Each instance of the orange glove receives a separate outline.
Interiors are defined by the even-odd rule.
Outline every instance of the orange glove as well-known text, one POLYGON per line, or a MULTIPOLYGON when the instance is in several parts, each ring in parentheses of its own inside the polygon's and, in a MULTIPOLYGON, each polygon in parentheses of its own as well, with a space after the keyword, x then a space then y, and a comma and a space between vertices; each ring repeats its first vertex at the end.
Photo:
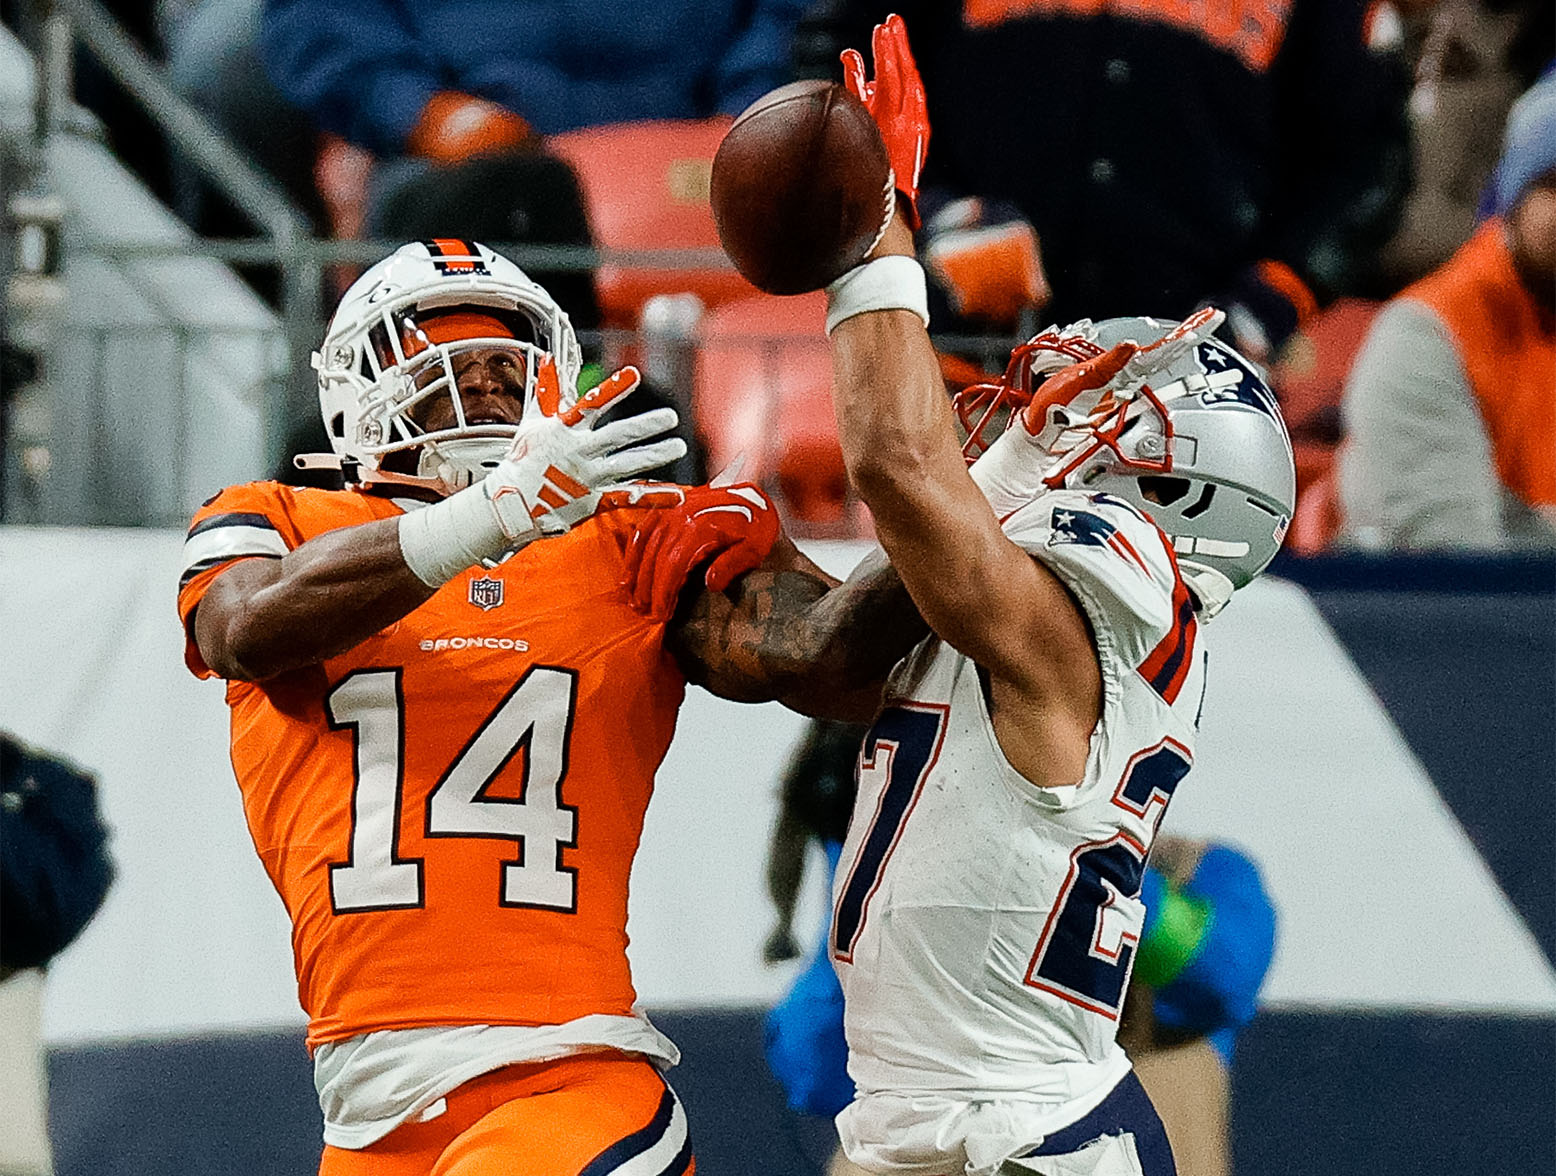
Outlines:
POLYGON ((863 58, 857 50, 847 49, 841 53, 846 88, 867 107, 882 135, 895 177, 896 188, 904 201, 906 218, 915 231, 921 224, 917 206, 921 172, 926 158, 930 134, 926 99, 923 84, 909 46, 905 23, 899 15, 892 14, 872 31, 872 53, 877 78, 867 82, 863 58))
POLYGON ((1133 342, 1123 342, 1092 358, 1064 367, 1044 381, 1037 394, 1020 411, 1021 424, 1029 435, 1036 437, 1047 425, 1047 411, 1050 406, 1071 404, 1084 392, 1100 389, 1112 381, 1136 355, 1141 348, 1133 342))
POLYGON ((655 511, 643 518, 629 541, 621 582, 637 611, 657 621, 668 621, 674 614, 682 590, 689 583, 696 568, 711 559, 702 580, 711 591, 723 591, 739 576, 759 566, 767 558, 779 535, 778 515, 771 501, 756 486, 746 483, 723 487, 704 486, 687 489, 682 504, 655 511))
POLYGON ((458 92, 441 90, 429 99, 406 142, 407 152, 441 165, 455 164, 476 156, 501 152, 520 146, 532 137, 533 132, 526 121, 501 105, 458 92))

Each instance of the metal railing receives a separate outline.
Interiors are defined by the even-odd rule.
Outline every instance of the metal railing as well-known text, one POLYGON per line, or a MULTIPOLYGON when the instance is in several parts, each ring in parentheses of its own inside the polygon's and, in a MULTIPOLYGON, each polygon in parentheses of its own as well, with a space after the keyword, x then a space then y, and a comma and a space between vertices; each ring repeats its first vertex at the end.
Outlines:
MULTIPOLYGON (((257 468, 232 471, 231 481, 272 474, 285 454, 288 438, 317 413, 308 359, 323 333, 327 289, 340 287, 340 278, 385 257, 400 241, 317 239, 307 218, 279 186, 170 86, 165 70, 143 52, 96 0, 37 0, 35 118, 27 171, 46 190, 50 144, 75 131, 71 65, 77 45, 86 50, 162 130, 172 148, 253 222, 260 234, 252 239, 89 240, 83 246, 92 258, 128 272, 141 265, 196 259, 277 274, 279 324, 286 360, 247 396, 263 415, 264 454, 257 468)), ((74 504, 41 521, 182 524, 186 513, 180 505, 208 472, 194 467, 188 433, 198 393, 188 378, 196 356, 208 354, 212 334, 231 340, 249 332, 237 347, 264 347, 253 326, 188 326, 171 314, 152 329, 73 324, 69 379, 83 380, 102 411, 66 420, 59 428, 76 434, 59 451, 85 466, 74 504), (161 347, 153 367, 167 374, 156 394, 167 433, 167 460, 112 465, 110 385, 127 350, 161 347), (158 483, 156 494, 132 483, 137 479, 158 483)), ((488 242, 527 270, 594 272, 604 265, 668 271, 733 268, 720 250, 605 250, 584 246, 509 245, 488 242)), ((620 330, 580 331, 581 341, 606 359, 665 351, 667 341, 620 330)), ((691 409, 697 357, 683 338, 667 343, 675 357, 660 388, 684 409, 691 409)), ((741 346, 776 388, 793 336, 766 340, 726 338, 705 346, 741 346)), ((959 340, 991 369, 1002 367, 1010 339, 959 340)), ((774 433, 782 425, 776 390, 762 416, 774 433)), ((14 458, 9 482, 26 507, 26 478, 18 488, 14 458)))

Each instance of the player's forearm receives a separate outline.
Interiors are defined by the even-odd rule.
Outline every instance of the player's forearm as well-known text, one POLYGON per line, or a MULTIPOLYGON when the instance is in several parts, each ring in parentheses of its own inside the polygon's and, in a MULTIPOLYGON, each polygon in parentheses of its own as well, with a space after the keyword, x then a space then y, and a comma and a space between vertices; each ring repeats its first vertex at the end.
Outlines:
POLYGON ((880 541, 927 621, 941 636, 962 648, 960 629, 986 615, 988 599, 985 568, 999 565, 1005 546, 989 505, 966 471, 937 362, 922 323, 911 312, 889 311, 858 315, 839 324, 832 335, 837 413, 845 462, 853 485, 871 510, 880 541))
POLYGON ((915 501, 932 495, 951 478, 967 478, 955 440, 954 426, 934 352, 920 320, 911 311, 889 310, 861 314, 838 325, 832 336, 837 418, 844 459, 851 481, 879 520, 911 515, 915 501))
MULTIPOLYGON (((866 557, 848 580, 825 593, 807 608, 798 628, 806 635, 803 656, 790 695, 803 695, 824 686, 845 692, 878 690, 896 663, 929 632, 900 576, 882 551, 866 557)), ((793 709, 800 709, 790 697, 781 699, 793 709)))
POLYGON ((725 698, 749 702, 778 700, 798 712, 814 716, 865 721, 872 717, 883 682, 893 666, 928 631, 896 573, 880 554, 868 558, 846 583, 833 587, 826 581, 801 571, 764 569, 743 577, 728 593, 700 592, 685 608, 671 629, 670 643, 689 680, 725 698))
POLYGON ((330 532, 307 541, 278 561, 247 560, 217 577, 196 615, 196 636, 207 663, 225 678, 257 681, 340 654, 407 615, 436 591, 409 569, 401 552, 397 519, 388 519, 330 532))

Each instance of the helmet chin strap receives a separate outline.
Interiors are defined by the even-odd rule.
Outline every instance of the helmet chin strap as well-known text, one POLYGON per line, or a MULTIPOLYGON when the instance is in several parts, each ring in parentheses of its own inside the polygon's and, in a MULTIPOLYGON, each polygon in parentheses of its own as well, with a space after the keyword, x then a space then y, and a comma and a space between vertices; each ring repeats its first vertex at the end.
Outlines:
POLYGON ((438 487, 446 494, 451 494, 482 480, 500 461, 511 445, 510 438, 477 437, 473 438, 458 438, 426 444, 421 451, 418 462, 418 478, 438 487))

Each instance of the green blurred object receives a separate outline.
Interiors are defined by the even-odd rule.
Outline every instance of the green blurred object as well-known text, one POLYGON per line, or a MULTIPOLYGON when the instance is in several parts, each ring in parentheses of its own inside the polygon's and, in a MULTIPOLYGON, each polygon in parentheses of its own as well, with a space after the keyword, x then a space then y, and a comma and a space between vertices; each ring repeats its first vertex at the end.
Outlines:
POLYGON ((1151 930, 1140 942, 1135 965, 1134 978, 1152 988, 1159 989, 1172 981, 1192 962, 1207 937, 1212 921, 1212 908, 1208 901, 1187 895, 1169 882, 1159 916, 1151 930))

